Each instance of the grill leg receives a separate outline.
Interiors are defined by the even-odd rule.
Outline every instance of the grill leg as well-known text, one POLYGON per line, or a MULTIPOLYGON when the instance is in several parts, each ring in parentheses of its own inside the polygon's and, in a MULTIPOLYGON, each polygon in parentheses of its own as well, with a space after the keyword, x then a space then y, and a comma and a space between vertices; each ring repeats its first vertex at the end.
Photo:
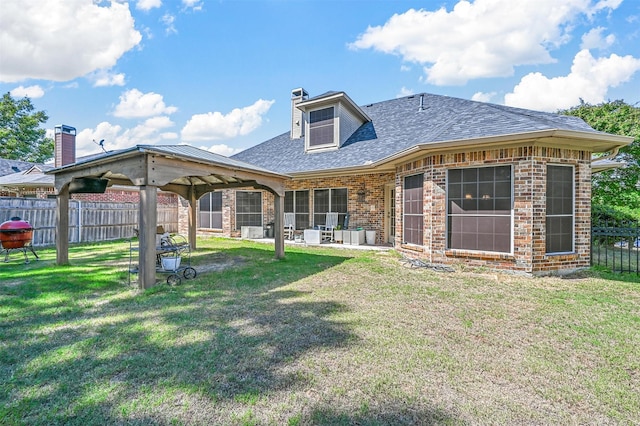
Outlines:
MULTIPOLYGON (((39 261, 39 257, 33 248, 32 244, 29 244, 28 247, 29 249, 35 257, 37 261, 38 259, 39 261)), ((26 252, 26 247, 25 250, 26 252)))

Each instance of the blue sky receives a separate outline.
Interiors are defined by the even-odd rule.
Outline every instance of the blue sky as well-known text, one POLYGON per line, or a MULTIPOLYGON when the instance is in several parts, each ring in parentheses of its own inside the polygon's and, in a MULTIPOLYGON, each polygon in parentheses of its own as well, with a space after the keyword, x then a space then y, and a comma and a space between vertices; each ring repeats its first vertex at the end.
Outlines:
POLYGON ((128 2, 80 0, 2 0, 0 19, 0 90, 16 97, 29 96, 37 109, 49 114, 48 130, 61 123, 76 127, 78 156, 100 151, 92 141, 104 139, 106 149, 118 149, 140 144, 189 144, 229 156, 288 130, 290 121, 290 90, 303 86, 312 97, 330 90, 346 92, 356 103, 367 104, 416 93, 427 92, 552 112, 578 104, 580 99, 593 103, 621 99, 633 104, 640 102, 640 0, 477 0, 473 1, 267 0, 132 0, 128 2))

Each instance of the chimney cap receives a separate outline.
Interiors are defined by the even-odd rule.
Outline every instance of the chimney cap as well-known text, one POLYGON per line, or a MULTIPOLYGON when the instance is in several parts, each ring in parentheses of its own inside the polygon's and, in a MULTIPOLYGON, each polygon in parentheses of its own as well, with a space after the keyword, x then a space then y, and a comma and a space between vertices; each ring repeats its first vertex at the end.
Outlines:
POLYGON ((299 88, 293 89, 291 93, 292 93, 292 98, 302 97, 306 97, 308 96, 308 92, 304 89, 301 87, 299 88))
POLYGON ((76 134, 76 128, 68 125, 60 124, 61 125, 56 125, 54 128, 55 133, 68 133, 74 135, 76 134))

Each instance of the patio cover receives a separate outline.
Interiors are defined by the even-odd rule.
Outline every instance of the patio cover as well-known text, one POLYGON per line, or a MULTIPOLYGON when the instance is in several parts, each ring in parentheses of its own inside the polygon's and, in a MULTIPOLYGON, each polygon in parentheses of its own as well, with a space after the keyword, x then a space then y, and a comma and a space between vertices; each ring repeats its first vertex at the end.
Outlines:
POLYGON ((189 226, 188 239, 192 248, 196 249, 196 202, 203 195, 214 190, 234 188, 251 188, 265 190, 274 194, 275 228, 275 258, 284 258, 283 220, 284 216, 284 183, 291 177, 187 145, 138 145, 131 148, 115 151, 50 170, 47 174, 54 174, 57 199, 56 236, 57 264, 68 264, 69 186, 74 179, 91 178, 109 179, 109 185, 138 186, 140 193, 139 218, 139 289, 151 288, 156 282, 156 259, 157 195, 158 189, 179 194, 189 202, 189 226))

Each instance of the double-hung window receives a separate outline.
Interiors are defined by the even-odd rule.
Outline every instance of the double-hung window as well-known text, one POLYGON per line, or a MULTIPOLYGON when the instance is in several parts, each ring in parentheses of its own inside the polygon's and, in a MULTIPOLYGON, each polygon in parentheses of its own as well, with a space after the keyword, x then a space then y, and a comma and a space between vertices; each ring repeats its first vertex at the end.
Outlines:
POLYGON ((199 199, 199 228, 218 229, 222 229, 222 191, 216 191, 205 194, 199 199))
POLYGON ((254 192, 236 191, 236 229, 240 230, 242 226, 263 226, 262 213, 262 192, 254 192))
POLYGON ((424 226, 423 217, 424 202, 423 195, 423 188, 424 174, 417 174, 419 175, 408 176, 404 178, 403 225, 403 239, 405 243, 417 245, 423 245, 423 230, 424 226))
POLYGON ((573 166, 561 165, 547 165, 546 208, 546 253, 568 253, 574 251, 574 170, 573 166))
POLYGON ((330 107, 312 111, 309 112, 309 123, 308 146, 310 148, 315 148, 333 145, 335 145, 334 136, 334 107, 330 107))
POLYGON ((338 224, 344 227, 344 223, 347 212, 347 188, 339 188, 335 189, 318 189, 314 190, 314 226, 325 225, 326 215, 327 212, 338 212, 338 224))
POLYGON ((285 191, 284 210, 287 213, 295 213, 295 226, 297 230, 301 230, 309 228, 309 215, 310 211, 309 207, 309 190, 300 190, 296 191, 285 191))
POLYGON ((502 166, 456 169, 449 170, 447 182, 447 246, 451 249, 458 249, 510 253, 512 249, 512 234, 513 198, 511 165, 502 166))

